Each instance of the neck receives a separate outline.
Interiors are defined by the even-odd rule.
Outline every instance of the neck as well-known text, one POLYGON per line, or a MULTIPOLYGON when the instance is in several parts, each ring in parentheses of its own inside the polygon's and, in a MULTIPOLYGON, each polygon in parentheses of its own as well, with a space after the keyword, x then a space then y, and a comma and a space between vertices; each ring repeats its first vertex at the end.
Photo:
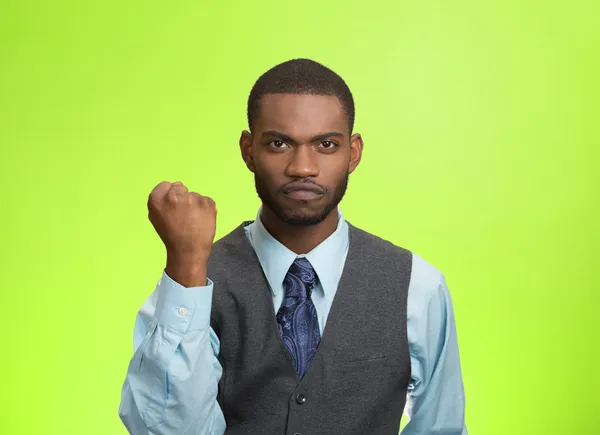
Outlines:
POLYGON ((276 239, 290 250, 299 255, 308 253, 336 231, 338 219, 338 209, 336 208, 319 224, 308 226, 296 226, 285 223, 280 219, 267 207, 263 206, 261 213, 261 221, 268 232, 276 239))

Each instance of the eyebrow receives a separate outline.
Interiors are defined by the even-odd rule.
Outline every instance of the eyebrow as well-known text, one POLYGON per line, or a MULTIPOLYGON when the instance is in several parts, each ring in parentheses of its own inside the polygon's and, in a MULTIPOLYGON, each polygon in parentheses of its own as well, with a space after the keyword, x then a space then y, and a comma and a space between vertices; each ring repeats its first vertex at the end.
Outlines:
MULTIPOLYGON (((280 139, 293 145, 297 144, 297 141, 289 136, 284 134, 277 131, 272 130, 270 131, 266 131, 262 133, 262 137, 276 137, 280 139)), ((329 132, 321 134, 314 136, 311 140, 311 142, 315 142, 334 137, 344 137, 343 133, 337 132, 329 132)))

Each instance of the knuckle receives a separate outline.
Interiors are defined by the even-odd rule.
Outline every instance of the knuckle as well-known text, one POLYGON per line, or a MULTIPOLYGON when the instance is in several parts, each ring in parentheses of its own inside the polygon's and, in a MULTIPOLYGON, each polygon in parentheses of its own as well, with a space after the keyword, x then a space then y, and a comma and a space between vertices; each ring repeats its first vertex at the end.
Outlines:
POLYGON ((205 197, 203 200, 203 207, 207 209, 214 209, 215 205, 214 200, 208 197, 205 197))
POLYGON ((166 200, 171 203, 177 202, 177 193, 174 189, 170 189, 167 193, 165 197, 166 200))
POLYGON ((171 187, 171 183, 167 181, 163 181, 158 184, 157 184, 153 190, 153 192, 159 191, 166 188, 170 188, 171 187))
POLYGON ((196 203, 201 204, 203 203, 204 199, 204 197, 198 193, 196 192, 190 192, 190 193, 194 199, 196 203))
POLYGON ((194 196, 188 193, 187 193, 181 197, 182 201, 189 205, 191 205, 195 203, 195 199, 194 196))
POLYGON ((149 198, 155 198, 160 195, 163 191, 167 190, 171 187, 171 183, 167 181, 162 181, 162 182, 156 185, 152 190, 149 195, 149 198))

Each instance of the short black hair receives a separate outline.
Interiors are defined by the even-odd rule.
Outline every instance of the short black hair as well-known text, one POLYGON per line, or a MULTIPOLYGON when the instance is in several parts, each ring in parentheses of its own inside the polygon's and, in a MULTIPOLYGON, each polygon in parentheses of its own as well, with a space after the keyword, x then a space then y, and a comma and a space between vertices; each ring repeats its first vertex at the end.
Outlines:
POLYGON ((301 58, 286 61, 273 67, 261 75, 253 86, 248 99, 247 114, 249 128, 252 129, 253 122, 257 117, 260 107, 261 98, 267 94, 283 93, 334 96, 338 98, 347 117, 351 134, 354 126, 355 110, 353 97, 349 88, 343 79, 331 69, 313 60, 301 58))

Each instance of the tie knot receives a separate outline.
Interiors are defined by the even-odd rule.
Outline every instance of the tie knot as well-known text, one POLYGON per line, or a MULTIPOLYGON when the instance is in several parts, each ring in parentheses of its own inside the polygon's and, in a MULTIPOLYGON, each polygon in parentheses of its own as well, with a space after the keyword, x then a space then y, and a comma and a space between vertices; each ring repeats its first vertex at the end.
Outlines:
POLYGON ((305 258, 297 258, 291 266, 285 278, 284 285, 287 297, 297 297, 308 298, 316 282, 317 278, 316 274, 310 262, 305 258))

